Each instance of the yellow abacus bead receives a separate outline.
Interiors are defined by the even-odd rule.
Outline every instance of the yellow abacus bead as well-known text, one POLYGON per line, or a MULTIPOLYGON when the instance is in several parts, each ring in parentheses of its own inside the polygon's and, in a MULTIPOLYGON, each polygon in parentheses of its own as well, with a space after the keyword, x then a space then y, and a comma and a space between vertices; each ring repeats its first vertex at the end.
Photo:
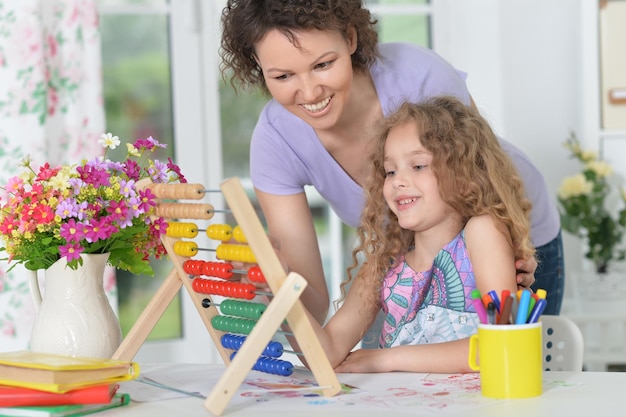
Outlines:
POLYGON ((192 257, 197 254, 198 250, 198 246, 195 242, 187 241, 176 241, 173 246, 174 252, 178 255, 186 257, 192 257))
POLYGON ((206 233, 209 238, 214 240, 227 241, 231 239, 232 235, 232 226, 225 224, 212 224, 207 228, 206 233))
POLYGON ((198 235, 198 230, 197 226, 193 223, 173 222, 168 224, 167 233, 166 231, 167 236, 181 238, 194 238, 198 235))
POLYGON ((256 263, 256 259, 252 250, 249 246, 244 246, 242 247, 241 256, 241 261, 245 263, 256 263))
POLYGON ((248 263, 256 263, 256 260, 252 251, 250 247, 246 245, 234 244, 220 244, 216 250, 216 255, 218 259, 225 260, 238 261, 248 263))
POLYGON ((243 243, 247 243, 247 240, 243 232, 242 228, 238 225, 233 229, 233 238, 238 242, 243 243))

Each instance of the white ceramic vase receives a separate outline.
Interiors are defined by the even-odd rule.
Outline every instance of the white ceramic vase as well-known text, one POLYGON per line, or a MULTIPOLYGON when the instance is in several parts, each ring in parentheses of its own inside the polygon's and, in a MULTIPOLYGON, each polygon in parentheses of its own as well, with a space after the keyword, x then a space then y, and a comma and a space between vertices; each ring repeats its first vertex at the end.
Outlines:
POLYGON ((29 284, 37 313, 31 336, 30 350, 74 356, 101 358, 110 358, 121 343, 122 338, 119 321, 109 303, 103 287, 104 271, 109 254, 82 254, 83 265, 74 270, 67 267, 65 259, 61 259, 45 270, 44 292, 42 298, 36 272, 32 271, 29 284))

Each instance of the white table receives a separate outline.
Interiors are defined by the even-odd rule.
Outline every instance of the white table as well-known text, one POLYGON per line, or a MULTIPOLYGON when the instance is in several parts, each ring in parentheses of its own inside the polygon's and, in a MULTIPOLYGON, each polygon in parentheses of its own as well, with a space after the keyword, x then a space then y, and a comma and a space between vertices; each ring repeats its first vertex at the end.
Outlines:
MULTIPOLYGON (((530 399, 496 400, 482 397, 477 374, 458 374, 454 375, 401 373, 375 374, 338 374, 339 382, 357 387, 355 392, 341 394, 335 397, 305 396, 310 391, 286 392, 269 392, 257 386, 266 383, 298 383, 311 377, 304 371, 297 371, 290 379, 253 371, 226 407, 223 416, 250 416, 261 417, 288 416, 292 417, 317 416, 329 417, 338 416, 379 417, 387 415, 428 416, 535 417, 624 415, 626 390, 626 373, 590 372, 544 372, 544 394, 530 399)), ((154 417, 205 417, 213 415, 204 407, 202 398, 187 396, 135 381, 121 383, 120 392, 128 392, 136 399, 147 398, 144 402, 132 402, 127 406, 98 413, 103 417, 149 416, 154 417), (156 400, 163 395, 180 397, 156 400)), ((206 396, 221 376, 225 367, 219 365, 168 364, 163 365, 142 365, 141 377, 153 379, 179 389, 200 391, 206 396)))

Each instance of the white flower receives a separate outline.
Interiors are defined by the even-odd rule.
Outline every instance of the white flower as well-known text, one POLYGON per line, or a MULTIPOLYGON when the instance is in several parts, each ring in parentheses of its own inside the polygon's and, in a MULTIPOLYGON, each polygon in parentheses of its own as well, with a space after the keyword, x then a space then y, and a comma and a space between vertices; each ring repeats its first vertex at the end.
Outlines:
POLYGON ((19 166, 22 167, 28 167, 31 165, 32 161, 31 155, 30 154, 26 154, 20 161, 19 166))
POLYGON ((585 164, 585 168, 594 172, 600 178, 608 177, 613 173, 613 169, 609 164, 604 161, 592 161, 585 164))
POLYGON ((104 134, 101 135, 99 140, 98 141, 102 146, 110 149, 114 149, 121 144, 120 140, 118 136, 114 136, 111 132, 104 134))
POLYGON ((571 197, 582 195, 586 195, 590 194, 593 188, 593 183, 587 180, 583 174, 576 174, 576 175, 565 178, 562 183, 558 191, 558 194, 561 199, 565 200, 571 197))

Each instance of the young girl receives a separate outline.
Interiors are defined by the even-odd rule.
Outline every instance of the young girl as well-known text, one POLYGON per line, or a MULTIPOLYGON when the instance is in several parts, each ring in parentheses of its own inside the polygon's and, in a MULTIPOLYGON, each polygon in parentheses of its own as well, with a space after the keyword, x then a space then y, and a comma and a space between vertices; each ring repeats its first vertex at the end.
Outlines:
MULTIPOLYGON (((517 289, 514 259, 533 258, 535 251, 530 239, 530 203, 526 198, 522 180, 488 124, 474 109, 451 97, 438 97, 421 104, 403 103, 395 113, 383 121, 371 159, 373 172, 365 186, 366 202, 358 233, 360 243, 353 253, 354 262, 350 276, 356 267, 358 254, 365 258, 353 281, 343 304, 323 329, 312 320, 331 363, 338 372, 468 372, 468 337, 476 331, 478 319, 469 294, 476 287, 482 292, 508 290, 514 293, 517 289), (363 349, 350 352, 371 325, 380 309, 386 314, 380 341, 381 349, 363 349)), ((349 279, 341 285, 344 292, 349 279)))

